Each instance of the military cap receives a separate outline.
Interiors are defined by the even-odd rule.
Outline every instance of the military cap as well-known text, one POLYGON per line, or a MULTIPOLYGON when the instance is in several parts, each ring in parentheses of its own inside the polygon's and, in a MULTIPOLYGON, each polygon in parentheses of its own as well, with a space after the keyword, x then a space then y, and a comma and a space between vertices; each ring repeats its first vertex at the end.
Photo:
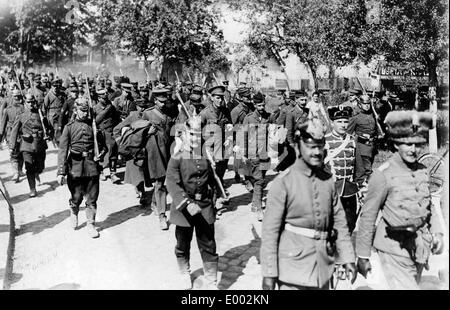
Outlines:
POLYGON ((61 86, 62 84, 61 80, 57 79, 56 79, 52 81, 51 84, 53 86, 61 86))
POLYGON ((199 85, 194 85, 192 89, 192 93, 197 93, 195 94, 203 95, 203 87, 199 85))
POLYGON ((352 112, 353 112, 352 108, 349 106, 337 105, 339 106, 330 106, 328 109, 328 113, 330 117, 331 120, 342 119, 348 119, 352 116, 352 112))
POLYGON ((122 89, 128 92, 131 92, 132 86, 132 84, 128 83, 121 83, 121 85, 122 89))
POLYGON ((242 81, 238 84, 244 86, 244 87, 248 84, 246 82, 242 81))
POLYGON ((168 95, 169 91, 167 88, 163 87, 157 87, 152 91, 152 95, 153 93, 155 97, 156 98, 160 101, 163 102, 167 100, 168 100, 167 93, 168 95))
POLYGON ((307 143, 325 143, 325 134, 327 129, 319 118, 315 117, 315 118, 310 119, 306 122, 300 123, 296 128, 295 137, 297 141, 300 139, 307 143))
POLYGON ((112 85, 112 81, 110 79, 106 79, 105 84, 108 85, 112 85))
POLYGON ((241 87, 237 89, 237 94, 241 97, 245 97, 247 98, 251 97, 251 92, 249 88, 245 87, 241 87))
POLYGON ((257 92, 253 97, 253 100, 255 104, 264 102, 265 96, 261 92, 257 92))
POLYGON ((436 116, 428 112, 419 112, 411 110, 407 111, 392 111, 387 114, 384 122, 387 127, 388 136, 391 141, 401 143, 423 143, 427 142, 426 135, 427 131, 437 126, 436 125, 436 116))
POLYGON ((362 95, 360 99, 362 100, 359 102, 366 104, 370 103, 371 99, 370 96, 366 95, 363 95, 363 97, 362 95))
POLYGON ((33 79, 35 80, 33 81, 40 81, 41 80, 41 76, 42 75, 38 74, 36 75, 35 75, 33 79))
POLYGON ((31 102, 35 102, 36 100, 34 96, 30 94, 26 94, 25 98, 26 102, 31 103, 31 102))
POLYGON ((18 89, 14 89, 12 92, 12 96, 21 96, 22 95, 20 91, 18 89))
POLYGON ((75 82, 71 82, 69 85, 70 88, 75 87, 77 87, 77 83, 75 82))
POLYGON ((226 87, 222 86, 218 85, 220 86, 215 86, 211 87, 208 91, 209 94, 214 95, 224 96, 225 88, 226 87))
POLYGON ((307 97, 307 95, 304 91, 300 90, 295 90, 295 97, 298 98, 307 97))
POLYGON ((74 92, 78 93, 79 91, 78 87, 76 86, 71 86, 70 88, 70 92, 74 92))
POLYGON ((289 91, 288 94, 288 98, 294 100, 296 97, 296 92, 294 91, 289 91))
POLYGON ((75 100, 75 106, 80 109, 80 110, 85 111, 89 110, 89 106, 88 102, 86 98, 79 98, 75 100))
POLYGON ((137 106, 142 107, 147 107, 148 105, 148 101, 142 98, 138 98, 140 99, 136 99, 134 102, 137 106))

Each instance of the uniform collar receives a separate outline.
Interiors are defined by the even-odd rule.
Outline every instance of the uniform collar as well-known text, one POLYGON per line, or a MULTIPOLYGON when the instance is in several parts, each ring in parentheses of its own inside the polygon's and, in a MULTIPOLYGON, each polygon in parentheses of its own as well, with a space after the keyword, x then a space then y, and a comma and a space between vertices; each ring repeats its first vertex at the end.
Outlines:
POLYGON ((311 168, 306 163, 302 158, 298 158, 296 161, 295 165, 298 170, 303 174, 308 177, 311 177, 313 172, 311 168))
POLYGON ((392 161, 398 166, 404 169, 409 170, 415 171, 415 170, 419 169, 419 165, 418 162, 416 162, 412 164, 407 164, 401 157, 397 151, 392 157, 392 161))
POLYGON ((343 140, 345 139, 347 134, 345 134, 342 136, 337 133, 333 130, 332 129, 331 133, 334 138, 337 138, 343 140))

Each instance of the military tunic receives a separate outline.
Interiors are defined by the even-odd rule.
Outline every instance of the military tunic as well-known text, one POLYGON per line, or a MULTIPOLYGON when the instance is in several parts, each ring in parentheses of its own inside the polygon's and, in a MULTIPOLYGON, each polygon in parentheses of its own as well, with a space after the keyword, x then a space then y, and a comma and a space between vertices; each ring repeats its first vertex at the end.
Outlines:
POLYGON ((136 111, 136 106, 132 97, 128 99, 127 93, 123 92, 120 97, 115 98, 113 102, 113 105, 120 114, 120 116, 122 120, 126 118, 129 114, 132 111, 136 111))
POLYGON ((42 108, 44 115, 47 119, 54 133, 54 142, 58 143, 60 136, 61 132, 58 131, 58 126, 59 118, 63 105, 63 98, 52 90, 44 97, 44 102, 42 108))
POLYGON ((356 254, 362 258, 370 258, 372 246, 377 250, 386 279, 391 289, 419 289, 414 277, 418 274, 416 263, 425 264, 428 260, 431 249, 431 233, 439 233, 440 229, 438 219, 435 214, 431 212, 431 197, 429 189, 429 179, 426 167, 418 163, 407 165, 396 152, 388 161, 377 169, 369 180, 369 184, 361 214, 356 241, 356 254), (405 239, 413 243, 417 249, 412 251, 416 256, 415 260, 412 259, 411 254, 407 249, 407 242, 401 243, 401 239, 387 231, 387 227, 398 227, 409 225, 419 230, 414 234, 408 236, 405 231, 405 239), (380 210, 383 216, 376 227, 375 224, 380 210))
POLYGON ((288 143, 293 144, 295 143, 294 138, 295 130, 297 126, 307 121, 308 113, 309 112, 307 108, 303 108, 298 105, 296 105, 291 109, 290 113, 286 115, 286 121, 287 137, 288 143))
POLYGON ((262 277, 277 277, 281 282, 300 286, 321 288, 327 285, 333 273, 335 262, 344 263, 353 263, 355 259, 354 253, 349 234, 344 211, 339 200, 332 175, 321 169, 313 171, 300 157, 291 167, 279 175, 275 180, 268 193, 266 213, 265 212, 262 228, 261 260, 262 272, 262 277), (293 232, 285 228, 287 224, 297 227, 301 227, 323 232, 329 232, 333 228, 338 231, 336 243, 337 254, 330 256, 326 250, 326 241, 322 238, 311 238, 293 232))
POLYGON ((374 147, 375 139, 379 133, 377 127, 375 119, 370 111, 367 112, 361 111, 362 112, 350 118, 349 125, 347 131, 350 134, 354 134, 356 139, 355 162, 355 181, 360 185, 368 180, 368 179, 372 173, 372 166, 376 150, 374 147))
POLYGON ((357 198, 358 188, 354 180, 355 150, 356 144, 353 136, 347 134, 344 138, 333 131, 325 136, 326 143, 325 147, 328 153, 325 162, 327 168, 334 176, 336 183, 336 189, 346 214, 347 222, 350 232, 353 232, 356 225, 357 213, 356 214, 357 204, 357 198), (339 148, 340 150, 337 154, 336 151, 339 148))

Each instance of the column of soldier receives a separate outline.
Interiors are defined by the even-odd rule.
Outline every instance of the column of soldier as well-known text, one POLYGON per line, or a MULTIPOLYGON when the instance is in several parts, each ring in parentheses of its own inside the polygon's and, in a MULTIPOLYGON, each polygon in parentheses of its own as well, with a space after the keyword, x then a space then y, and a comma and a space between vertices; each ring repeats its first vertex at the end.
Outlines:
POLYGON ((391 289, 417 289, 421 274, 431 253, 440 254, 443 249, 442 234, 432 211, 425 167, 417 163, 417 154, 426 141, 426 133, 434 125, 430 113, 411 111, 391 111, 381 126, 373 112, 372 97, 351 89, 350 99, 343 104, 326 108, 321 102, 319 92, 314 92, 309 103, 307 93, 300 91, 281 92, 282 102, 271 114, 266 111, 266 96, 241 83, 232 97, 228 87, 228 80, 206 90, 204 86, 191 83, 170 84, 163 80, 139 85, 122 76, 110 80, 71 76, 66 82, 52 75, 27 73, 19 79, 12 70, 2 77, 0 138, 5 139, 9 148, 14 181, 19 183, 24 162, 31 197, 36 197, 36 185, 43 170, 48 139, 58 147, 58 182, 62 185, 67 182, 70 193, 69 205, 71 226, 77 229, 79 206, 86 197, 87 232, 94 238, 100 236, 94 225, 101 180, 107 180, 105 172, 109 167, 111 181, 116 184, 122 182, 116 173, 120 153, 126 167, 124 181, 133 185, 143 207, 151 207, 159 217, 161 230, 168 230, 168 221, 166 217, 167 193, 171 194, 170 223, 175 225, 176 244, 175 252, 183 287, 192 288, 189 263, 190 247, 194 229, 203 262, 206 288, 217 288, 218 257, 214 233, 214 223, 227 208, 229 194, 223 183, 230 153, 234 158, 235 182, 243 182, 247 190, 253 193, 251 209, 262 224, 261 264, 263 289, 335 289, 335 279, 349 279, 353 285, 359 271, 365 278, 371 270, 370 258, 373 250, 378 254, 386 280, 391 289), (269 150, 270 123, 283 133, 276 142, 278 165, 272 170, 279 172, 268 193, 265 206, 263 200, 267 171, 271 169, 269 150), (372 174, 375 151, 374 142, 386 134, 394 155, 372 174), (145 194, 146 187, 154 187, 151 202, 145 194), (381 220, 376 220, 381 211, 381 220))

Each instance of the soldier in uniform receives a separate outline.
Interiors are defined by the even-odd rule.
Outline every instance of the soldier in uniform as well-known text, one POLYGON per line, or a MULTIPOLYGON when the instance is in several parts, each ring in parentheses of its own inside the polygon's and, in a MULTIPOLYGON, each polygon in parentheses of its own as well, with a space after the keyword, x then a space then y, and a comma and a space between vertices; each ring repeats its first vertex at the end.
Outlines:
POLYGON ((32 86, 31 93, 35 98, 37 100, 38 106, 41 110, 44 103, 44 100, 46 95, 46 91, 41 82, 41 75, 39 74, 37 74, 32 81, 30 80, 32 82, 32 86))
POLYGON ((268 126, 270 114, 265 109, 265 98, 263 94, 259 92, 254 95, 253 100, 255 107, 255 111, 247 115, 244 119, 243 123, 244 127, 248 133, 247 138, 247 158, 242 161, 242 165, 246 171, 244 174, 247 180, 252 184, 253 193, 251 212, 256 212, 258 221, 262 221, 263 217, 262 203, 263 195, 263 190, 266 185, 266 173, 270 168, 270 158, 268 157, 267 148, 268 126))
POLYGON ((359 104, 361 112, 352 117, 349 122, 347 132, 354 135, 356 139, 355 162, 355 180, 360 188, 366 187, 368 179, 372 172, 372 166, 376 151, 374 147, 375 140, 379 135, 383 135, 378 130, 375 117, 372 113, 370 104, 371 100, 369 96, 363 95, 359 104))
POLYGON ((69 89, 69 95, 68 99, 64 101, 59 118, 58 125, 59 129, 62 133, 64 127, 68 122, 72 120, 73 112, 74 112, 75 100, 78 99, 79 93, 78 87, 76 85, 72 85, 69 89))
POLYGON ((167 89, 157 87, 152 92, 155 98, 155 106, 144 111, 142 119, 150 121, 152 125, 148 132, 149 137, 146 145, 147 159, 147 163, 145 171, 146 177, 146 184, 149 188, 152 182, 154 183, 153 200, 156 207, 156 212, 159 217, 160 226, 161 230, 168 230, 167 217, 165 216, 167 200, 166 201, 167 191, 164 184, 166 176, 167 165, 170 157, 170 132, 173 121, 167 114, 166 104, 169 99, 167 89))
MULTIPOLYGON (((251 97, 252 95, 250 89, 246 88, 240 88, 237 93, 238 95, 236 101, 240 103, 231 110, 231 120, 234 127, 238 126, 242 124, 245 118, 250 112, 254 110, 253 102, 251 97)), ((234 170, 235 174, 234 179, 236 183, 239 183, 241 179, 239 173, 239 167, 241 164, 241 160, 236 158, 234 162, 234 170)), ((245 184, 246 182, 246 187, 249 192, 253 192, 253 186, 251 182, 246 179, 245 184)))
POLYGON ((325 148, 327 152, 324 162, 328 169, 333 175, 336 181, 336 189, 340 198, 341 203, 344 209, 350 234, 352 233, 355 228, 357 216, 357 197, 358 189, 357 185, 354 181, 355 151, 356 144, 355 139, 352 135, 347 134, 347 130, 349 119, 352 115, 352 108, 348 106, 340 106, 328 107, 329 116, 332 121, 332 131, 325 136, 326 142, 325 148))
POLYGON ((344 212, 338 195, 332 175, 325 171, 323 165, 325 138, 324 139, 325 128, 320 120, 314 118, 299 127, 296 136, 298 150, 300 155, 292 166, 280 174, 274 181, 268 193, 267 206, 262 226, 261 260, 263 281, 263 289, 274 289, 277 282, 280 290, 305 289, 328 289, 330 280, 332 276, 335 262, 343 264, 347 276, 353 284, 356 277, 355 257, 349 234, 344 212))
MULTIPOLYGON (((104 159, 101 163, 104 171, 109 166, 111 183, 116 184, 121 182, 120 178, 116 174, 118 151, 118 147, 116 141, 113 137, 113 128, 121 122, 120 115, 108 98, 106 88, 101 90, 97 91, 98 101, 94 108, 94 112, 96 116, 96 121, 98 128, 103 132, 108 151, 104 159)), ((102 170, 100 177, 100 181, 106 181, 106 176, 102 170)))
POLYGON ((0 140, 4 136, 8 144, 10 152, 10 159, 13 171, 13 176, 12 178, 16 183, 20 181, 20 174, 22 170, 23 163, 23 159, 22 155, 19 151, 17 144, 21 142, 17 140, 11 140, 11 134, 14 122, 17 116, 23 113, 25 109, 23 103, 22 97, 20 92, 17 88, 12 91, 12 100, 11 102, 4 111, 2 117, 0 129, 0 140))
MULTIPOLYGON (((205 135, 206 133, 208 139, 205 146, 209 148, 212 152, 211 153, 215 161, 215 171, 221 182, 223 185, 223 178, 227 168, 228 160, 225 155, 226 153, 224 148, 232 147, 231 143, 226 137, 226 128, 227 124, 231 125, 231 117, 228 109, 225 107, 223 98, 225 89, 223 86, 213 86, 208 91, 211 102, 200 114, 202 127, 203 129, 207 124, 205 135)), ((220 211, 222 208, 224 203, 227 203, 226 199, 218 199, 216 203, 216 208, 220 211)), ((218 188, 217 193, 217 198, 222 195, 218 188)))
POLYGON ((114 76, 114 85, 113 92, 109 96, 110 101, 114 102, 115 99, 121 96, 122 92, 121 85, 121 77, 117 76, 114 76))
POLYGON ((175 232, 176 240, 175 253, 182 278, 183 289, 192 289, 190 274, 190 247, 194 229, 203 264, 205 284, 201 289, 217 289, 218 255, 216 251, 215 231, 214 226, 215 219, 214 208, 214 196, 215 182, 213 168, 206 158, 201 156, 201 122, 199 115, 187 120, 182 136, 183 146, 169 161, 167 172, 167 188, 174 201, 171 205, 170 222, 176 225, 175 232))
POLYGON ((44 98, 44 102, 42 108, 44 115, 49 122, 51 131, 53 134, 53 140, 57 146, 58 145, 61 132, 60 132, 58 127, 59 118, 63 105, 63 98, 60 90, 61 86, 61 80, 55 80, 51 82, 52 87, 44 98))
POLYGON ((62 185, 65 183, 67 175, 67 184, 71 194, 69 202, 70 208, 70 217, 72 228, 75 229, 78 227, 78 219, 79 207, 84 197, 86 197, 86 205, 87 233, 93 238, 99 237, 99 233, 94 226, 97 208, 97 201, 99 194, 100 187, 99 176, 101 169, 99 162, 107 151, 107 148, 100 132, 94 133, 92 126, 92 121, 89 117, 89 105, 86 98, 78 98, 75 103, 76 108, 75 113, 76 117, 66 125, 61 136, 58 155, 58 183, 62 185), (94 134, 97 134, 99 155, 95 154, 94 134))
MULTIPOLYGON (((295 162, 296 155, 294 147, 287 141, 288 134, 286 134, 286 141, 279 146, 279 164, 275 167, 275 171, 283 171, 295 162)), ((279 115, 276 121, 277 125, 281 126, 287 130, 287 118, 292 118, 292 110, 296 104, 295 99, 296 96, 294 91, 290 91, 286 97, 284 102, 281 106, 279 115)), ((300 118, 303 120, 303 116, 300 118)), ((292 122, 292 119, 289 121, 292 122)))
POLYGON ((295 96, 296 98, 294 106, 286 116, 286 126, 287 134, 286 136, 289 144, 293 149, 295 146, 294 136, 295 134, 295 129, 301 124, 307 121, 308 116, 309 112, 308 108, 306 108, 307 97, 306 93, 303 92, 298 94, 296 92, 295 96))
POLYGON ((114 100, 113 104, 116 109, 120 114, 121 120, 123 120, 128 116, 131 111, 135 111, 136 109, 132 95, 131 91, 132 87, 132 85, 128 83, 122 83, 121 86, 122 90, 122 94, 114 100))
POLYGON ((229 90, 229 82, 228 80, 224 80, 223 79, 222 84, 225 88, 225 94, 224 96, 225 104, 228 108, 228 106, 232 99, 231 92, 229 90))
POLYGON ((365 278, 371 269, 370 259, 372 246, 378 254, 382 269, 390 289, 414 290, 419 289, 418 285, 423 267, 427 268, 430 253, 441 254, 443 250, 443 237, 437 216, 432 210, 432 204, 429 186, 429 178, 426 167, 418 162, 418 151, 426 141, 426 134, 434 125, 432 113, 409 111, 393 111, 388 114, 385 120, 387 126, 389 139, 392 144, 394 155, 376 170, 369 180, 369 184, 361 214, 356 241, 356 249, 358 270, 365 278), (381 219, 376 223, 380 211, 381 219))
MULTIPOLYGON (((205 107, 202 103, 203 92, 203 88, 199 85, 195 85, 193 88, 188 101, 184 102, 186 108, 189 112, 191 116, 195 114, 200 114, 200 113, 205 107)), ((184 109, 185 108, 180 107, 179 109, 179 113, 175 122, 179 124, 183 124, 187 121, 188 117, 184 109)))
MULTIPOLYGON (((140 203, 143 207, 146 205, 145 196, 145 178, 144 173, 143 162, 139 163, 135 159, 131 159, 126 162, 126 167, 124 179, 124 183, 132 184, 135 188, 137 194, 140 199, 140 203)), ((142 98, 135 101, 136 105, 136 111, 132 111, 128 117, 116 126, 114 127, 113 132, 114 138, 118 141, 125 132, 131 128, 131 126, 135 121, 142 120, 143 116, 143 111, 148 108, 149 102, 142 98)))
POLYGON ((349 96, 348 100, 343 103, 342 102, 342 106, 347 107, 347 106, 352 108, 353 112, 353 115, 359 114, 360 110, 358 106, 358 96, 359 96, 363 93, 359 90, 355 89, 351 89, 349 92, 349 96))
POLYGON ((30 190, 30 197, 34 197, 37 195, 36 188, 36 180, 39 179, 39 174, 45 169, 45 163, 47 144, 44 138, 46 128, 42 127, 45 120, 41 120, 38 110, 38 106, 37 102, 33 96, 27 93, 25 104, 26 108, 24 112, 16 117, 11 133, 10 141, 15 141, 20 140, 20 146, 16 144, 11 146, 11 148, 20 147, 17 151, 22 153, 23 160, 25 164, 27 178, 30 190))

